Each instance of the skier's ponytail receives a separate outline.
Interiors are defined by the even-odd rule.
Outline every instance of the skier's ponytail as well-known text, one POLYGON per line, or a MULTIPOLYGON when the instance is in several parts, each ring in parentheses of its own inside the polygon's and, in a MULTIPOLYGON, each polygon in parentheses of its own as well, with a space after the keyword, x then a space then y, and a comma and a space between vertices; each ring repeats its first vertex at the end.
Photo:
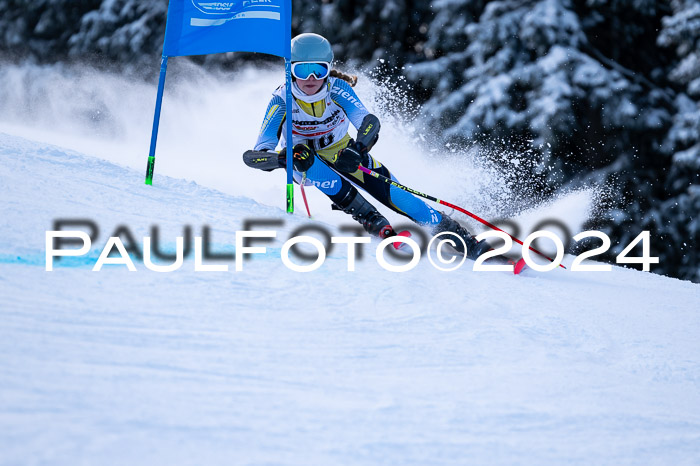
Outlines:
POLYGON ((357 76, 353 75, 349 75, 341 72, 335 69, 332 69, 329 74, 332 77, 338 78, 343 80, 347 82, 352 87, 353 87, 357 84, 358 78, 357 76))

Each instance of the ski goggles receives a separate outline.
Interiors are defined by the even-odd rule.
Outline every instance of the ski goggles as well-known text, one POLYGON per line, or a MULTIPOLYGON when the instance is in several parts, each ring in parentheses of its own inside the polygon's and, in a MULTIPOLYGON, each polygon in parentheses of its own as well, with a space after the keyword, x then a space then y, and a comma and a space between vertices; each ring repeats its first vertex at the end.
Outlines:
POLYGON ((324 79, 329 75, 331 66, 329 62, 296 62, 292 64, 291 72, 294 77, 301 80, 308 80, 312 75, 318 80, 324 79))

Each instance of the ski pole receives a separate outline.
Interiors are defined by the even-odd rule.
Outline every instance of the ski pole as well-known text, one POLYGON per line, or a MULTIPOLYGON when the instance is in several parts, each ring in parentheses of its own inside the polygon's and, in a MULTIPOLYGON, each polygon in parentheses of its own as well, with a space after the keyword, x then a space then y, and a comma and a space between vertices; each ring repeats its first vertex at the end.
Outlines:
MULTIPOLYGON (((505 233, 513 240, 517 243, 524 246, 522 241, 487 221, 468 211, 460 207, 432 196, 422 193, 411 188, 400 184, 393 180, 369 169, 359 164, 359 170, 397 188, 401 189, 415 195, 454 209, 467 215, 492 229, 505 233)), ((529 249, 553 263, 553 259, 552 259, 531 246, 529 246, 529 249)), ((559 266, 566 269, 560 262, 559 266)))

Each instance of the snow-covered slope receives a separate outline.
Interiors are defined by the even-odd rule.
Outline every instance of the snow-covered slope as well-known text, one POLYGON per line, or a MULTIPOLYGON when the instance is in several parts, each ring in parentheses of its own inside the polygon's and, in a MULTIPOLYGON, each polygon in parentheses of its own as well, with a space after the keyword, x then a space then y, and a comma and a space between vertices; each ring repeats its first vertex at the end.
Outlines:
POLYGON ((144 186, 142 172, 54 146, 0 133, 0 216, 0 464, 697 464, 700 460, 700 287, 691 283, 617 267, 610 273, 526 272, 525 276, 470 271, 471 263, 452 273, 438 272, 424 259, 409 273, 389 273, 376 264, 373 242, 353 273, 346 271, 347 253, 337 246, 319 270, 305 274, 289 271, 279 259, 279 246, 296 227, 309 223, 301 215, 289 216, 279 208, 161 175, 152 187, 144 186), (229 272, 195 273, 192 258, 177 272, 156 274, 137 261, 135 273, 122 266, 106 266, 99 273, 90 270, 109 234, 124 224, 139 241, 153 224, 160 227, 161 240, 170 250, 185 224, 199 237, 203 225, 211 226, 214 252, 231 251, 244 219, 280 219, 285 222, 268 254, 252 258, 239 273, 231 260, 229 272), (57 218, 93 219, 101 230, 88 259, 59 262, 53 273, 44 271, 45 233, 57 218))

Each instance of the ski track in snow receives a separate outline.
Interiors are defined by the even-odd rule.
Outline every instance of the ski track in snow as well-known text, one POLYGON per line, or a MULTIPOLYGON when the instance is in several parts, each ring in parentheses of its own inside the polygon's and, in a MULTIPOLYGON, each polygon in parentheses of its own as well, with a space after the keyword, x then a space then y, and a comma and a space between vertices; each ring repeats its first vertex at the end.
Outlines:
POLYGON ((144 186, 142 172, 57 147, 0 133, 0 183, 2 187, 0 255, 0 464, 695 464, 700 463, 700 287, 692 283, 618 267, 609 273, 525 272, 526 277, 470 271, 471 263, 454 273, 438 272, 424 259, 409 273, 389 273, 375 264, 374 241, 355 272, 346 272, 346 252, 337 247, 319 270, 306 274, 288 271, 279 260, 279 247, 291 230, 308 222, 303 217, 178 179, 158 175, 154 187, 144 186), (171 246, 184 225, 212 225, 215 249, 232 244, 245 218, 278 218, 286 222, 269 254, 246 261, 243 271, 208 273, 194 273, 191 259, 178 272, 158 274, 136 261, 137 273, 120 266, 107 266, 99 273, 90 270, 109 233, 119 224, 127 225, 139 241, 153 224, 159 224, 163 241, 171 246), (90 259, 44 271, 44 235, 56 218, 93 218, 101 228, 90 259))

